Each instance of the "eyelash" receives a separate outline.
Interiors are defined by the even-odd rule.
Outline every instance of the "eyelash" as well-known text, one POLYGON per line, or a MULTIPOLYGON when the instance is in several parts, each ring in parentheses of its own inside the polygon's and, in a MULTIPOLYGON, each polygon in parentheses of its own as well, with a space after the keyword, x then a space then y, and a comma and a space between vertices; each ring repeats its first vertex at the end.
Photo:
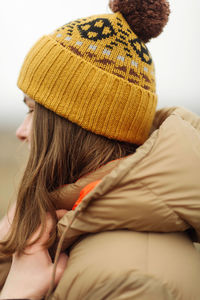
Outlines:
POLYGON ((31 109, 26 113, 29 114, 33 112, 35 110, 31 109))

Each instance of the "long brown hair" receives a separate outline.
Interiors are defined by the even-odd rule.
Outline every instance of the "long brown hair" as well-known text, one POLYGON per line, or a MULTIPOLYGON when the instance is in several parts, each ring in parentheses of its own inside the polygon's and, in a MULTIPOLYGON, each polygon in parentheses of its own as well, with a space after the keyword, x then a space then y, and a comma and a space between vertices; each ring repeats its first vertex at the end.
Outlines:
MULTIPOLYGON (((79 126, 59 116, 36 103, 35 108, 31 141, 31 147, 29 159, 19 189, 18 193, 16 211, 10 233, 6 240, 0 243, 0 257, 7 257, 16 252, 20 252, 24 251, 27 241, 41 223, 44 229, 46 212, 50 212, 56 219, 54 203, 55 198, 53 191, 63 185, 72 183, 88 173, 95 170, 108 162, 128 155, 134 153, 137 146, 135 145, 108 139, 85 130, 79 126)), ((53 236, 49 241, 50 246, 53 241, 53 236)))

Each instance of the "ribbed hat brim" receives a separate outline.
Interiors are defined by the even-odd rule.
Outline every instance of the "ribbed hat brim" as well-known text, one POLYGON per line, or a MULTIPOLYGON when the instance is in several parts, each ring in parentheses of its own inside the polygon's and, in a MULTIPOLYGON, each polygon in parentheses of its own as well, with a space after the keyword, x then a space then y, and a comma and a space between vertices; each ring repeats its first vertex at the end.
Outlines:
POLYGON ((149 91, 105 71, 97 67, 65 48, 54 40, 49 36, 43 36, 34 46, 27 55, 21 70, 18 81, 18 87, 26 94, 37 102, 61 116, 77 124, 85 129, 109 138, 132 143, 141 144, 147 139, 155 113, 157 102, 157 96, 149 91))

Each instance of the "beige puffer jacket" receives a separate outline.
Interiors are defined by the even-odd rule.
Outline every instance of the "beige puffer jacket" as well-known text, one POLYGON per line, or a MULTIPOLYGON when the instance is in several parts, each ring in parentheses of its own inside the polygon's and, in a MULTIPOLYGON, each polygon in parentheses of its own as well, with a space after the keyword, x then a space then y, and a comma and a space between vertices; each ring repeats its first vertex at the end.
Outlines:
POLYGON ((49 299, 72 300, 178 300, 200 300, 200 253, 194 248, 193 241, 200 242, 200 117, 181 108, 171 108, 157 112, 154 124, 155 129, 148 140, 133 154, 123 159, 112 162, 83 178, 76 183, 65 187, 62 191, 62 201, 57 204, 57 208, 69 208, 78 198, 80 190, 90 182, 101 179, 94 189, 86 195, 76 209, 68 212, 58 223, 58 234, 63 239, 62 250, 69 249, 70 256, 66 270, 56 289, 49 299))

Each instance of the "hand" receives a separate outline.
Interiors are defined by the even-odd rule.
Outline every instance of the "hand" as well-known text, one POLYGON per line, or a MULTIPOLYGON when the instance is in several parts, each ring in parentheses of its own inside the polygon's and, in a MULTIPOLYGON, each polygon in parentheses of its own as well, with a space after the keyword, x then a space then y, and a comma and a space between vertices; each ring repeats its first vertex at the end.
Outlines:
POLYGON ((4 216, 2 220, 0 222, 0 240, 3 240, 5 236, 6 236, 9 231, 12 224, 15 213, 16 205, 16 201, 11 207, 9 210, 8 214, 4 216))
MULTIPOLYGON (((38 299, 42 299, 47 292, 51 282, 52 276, 53 264, 48 251, 44 246, 44 245, 48 240, 50 234, 53 227, 53 220, 49 213, 47 216, 45 230, 43 234, 39 240, 31 246, 27 246, 25 250, 25 254, 17 255, 16 253, 13 257, 11 268, 4 286, 1 293, 0 299, 19 298, 38 299)), ((64 253, 60 255, 56 271, 55 285, 57 285, 66 267, 68 257, 64 253)), ((59 220, 67 211, 65 210, 60 210, 56 212, 59 220)), ((33 236, 30 241, 30 242, 34 240, 39 235, 41 228, 39 228, 33 236)))

